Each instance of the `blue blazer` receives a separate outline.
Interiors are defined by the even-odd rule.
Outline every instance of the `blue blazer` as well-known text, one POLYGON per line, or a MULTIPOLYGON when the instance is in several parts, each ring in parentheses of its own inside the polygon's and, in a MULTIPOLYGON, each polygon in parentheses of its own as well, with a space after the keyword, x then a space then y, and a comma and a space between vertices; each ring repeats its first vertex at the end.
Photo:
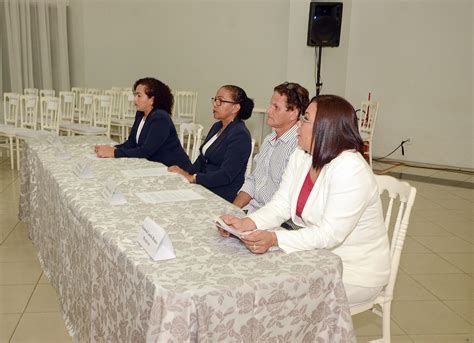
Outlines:
POLYGON ((236 117, 225 129, 208 149, 204 155, 202 153, 202 148, 207 142, 211 138, 223 127, 220 121, 215 123, 211 128, 204 142, 200 148, 200 154, 196 161, 188 171, 191 174, 196 174, 196 183, 200 184, 230 202, 234 200, 237 194, 244 182, 247 163, 251 152, 251 136, 243 121, 236 117))
POLYGON ((178 138, 176 130, 170 116, 166 111, 158 109, 154 109, 147 117, 144 124, 137 144, 136 139, 136 135, 140 122, 144 116, 144 112, 137 112, 134 123, 127 141, 116 146, 115 157, 124 157, 145 158, 151 161, 160 162, 168 166, 177 165, 184 169, 189 169, 191 165, 190 160, 183 148, 178 138))

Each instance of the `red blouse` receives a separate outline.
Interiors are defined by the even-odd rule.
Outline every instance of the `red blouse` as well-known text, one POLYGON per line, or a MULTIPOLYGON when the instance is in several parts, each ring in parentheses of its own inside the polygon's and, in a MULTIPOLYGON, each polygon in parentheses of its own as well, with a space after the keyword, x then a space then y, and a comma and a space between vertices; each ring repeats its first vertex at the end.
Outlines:
POLYGON ((313 181, 312 181, 310 176, 310 172, 309 171, 305 179, 298 198, 297 202, 296 211, 296 215, 300 217, 304 208, 308 198, 314 185, 313 181))

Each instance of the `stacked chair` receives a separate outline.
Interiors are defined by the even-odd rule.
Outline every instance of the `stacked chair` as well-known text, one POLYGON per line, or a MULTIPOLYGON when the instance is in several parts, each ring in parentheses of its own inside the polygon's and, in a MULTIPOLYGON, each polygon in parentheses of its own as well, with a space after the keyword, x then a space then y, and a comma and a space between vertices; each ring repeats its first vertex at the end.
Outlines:
POLYGON ((0 125, 0 148, 7 148, 9 152, 10 158, 11 169, 14 170, 14 153, 15 131, 17 127, 19 107, 20 101, 20 94, 16 93, 4 93, 3 99, 4 103, 3 102, 4 123, 0 125))
POLYGON ((172 118, 175 125, 179 125, 183 123, 195 123, 196 107, 197 103, 197 99, 198 93, 190 91, 173 91, 174 97, 174 104, 173 109, 172 118))
POLYGON ((184 149, 188 155, 192 163, 196 160, 199 154, 199 148, 201 144, 201 140, 203 128, 203 126, 199 124, 189 123, 184 123, 180 125, 179 135, 179 139, 184 149))

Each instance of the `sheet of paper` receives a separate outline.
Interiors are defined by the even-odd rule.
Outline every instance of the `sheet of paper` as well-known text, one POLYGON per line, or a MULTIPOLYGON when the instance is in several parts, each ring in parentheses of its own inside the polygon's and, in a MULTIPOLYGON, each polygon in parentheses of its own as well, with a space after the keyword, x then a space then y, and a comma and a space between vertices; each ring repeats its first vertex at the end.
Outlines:
POLYGON ((138 169, 122 170, 121 172, 124 176, 131 177, 149 177, 153 176, 172 175, 176 175, 175 173, 171 173, 167 171, 167 167, 159 167, 157 168, 144 168, 138 169))
POLYGON ((185 189, 183 190, 162 191, 154 192, 140 192, 135 194, 144 202, 147 203, 155 204, 173 202, 185 201, 200 200, 206 199, 200 195, 192 190, 185 189))
POLYGON ((226 231, 239 238, 248 234, 256 230, 246 231, 242 232, 238 231, 225 223, 221 218, 217 218, 217 219, 213 221, 216 226, 226 231))

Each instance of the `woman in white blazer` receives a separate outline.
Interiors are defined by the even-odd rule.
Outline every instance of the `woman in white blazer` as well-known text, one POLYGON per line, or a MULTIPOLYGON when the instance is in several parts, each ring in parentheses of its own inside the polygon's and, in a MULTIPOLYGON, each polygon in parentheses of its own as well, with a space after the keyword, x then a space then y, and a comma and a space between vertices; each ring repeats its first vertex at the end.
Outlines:
MULTIPOLYGON (((375 178, 371 169, 362 156, 363 143, 358 131, 356 112, 351 104, 341 97, 330 95, 323 95, 312 99, 300 121, 298 132, 298 142, 299 146, 290 158, 279 188, 268 204, 244 219, 229 215, 221 216, 225 222, 240 231, 258 230, 246 235, 241 239, 248 249, 254 253, 264 253, 271 247, 276 246, 288 253, 297 251, 313 249, 327 249, 340 256, 343 264, 343 279, 349 303, 353 305, 364 302, 376 296, 383 286, 387 284, 390 270, 389 247, 388 238, 384 223, 381 203, 375 178), (275 228, 290 218, 303 228, 299 230, 286 230, 266 231, 275 228)), ((228 236, 227 232, 220 230, 222 236, 228 236)))

